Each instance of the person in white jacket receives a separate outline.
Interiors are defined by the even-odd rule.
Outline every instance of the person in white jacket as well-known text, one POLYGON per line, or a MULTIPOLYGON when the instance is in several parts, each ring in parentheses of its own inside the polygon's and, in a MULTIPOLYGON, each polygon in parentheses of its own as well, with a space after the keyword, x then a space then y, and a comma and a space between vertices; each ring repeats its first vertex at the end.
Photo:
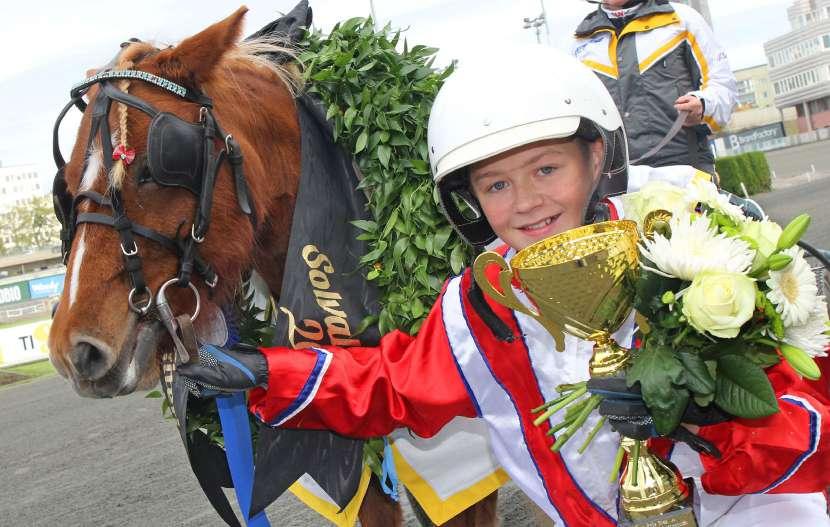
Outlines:
POLYGON ((622 115, 628 139, 630 158, 637 161, 668 134, 681 111, 688 112, 681 130, 657 152, 641 160, 645 164, 657 167, 680 165, 691 167, 714 174, 714 157, 708 145, 708 136, 717 132, 729 122, 736 100, 736 82, 724 50, 715 38, 712 30, 700 14, 689 6, 661 0, 603 0, 595 11, 589 14, 576 29, 571 54, 595 71, 611 94, 622 115))

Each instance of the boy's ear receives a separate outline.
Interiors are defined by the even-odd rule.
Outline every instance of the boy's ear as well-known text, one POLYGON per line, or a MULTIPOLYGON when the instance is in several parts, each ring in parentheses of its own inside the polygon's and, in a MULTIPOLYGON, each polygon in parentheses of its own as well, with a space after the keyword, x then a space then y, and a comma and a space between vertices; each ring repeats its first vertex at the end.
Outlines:
POLYGON ((592 172, 592 178, 594 185, 598 182, 601 174, 604 158, 605 151, 604 148, 604 142, 602 138, 599 138, 590 143, 591 161, 590 167, 592 172))

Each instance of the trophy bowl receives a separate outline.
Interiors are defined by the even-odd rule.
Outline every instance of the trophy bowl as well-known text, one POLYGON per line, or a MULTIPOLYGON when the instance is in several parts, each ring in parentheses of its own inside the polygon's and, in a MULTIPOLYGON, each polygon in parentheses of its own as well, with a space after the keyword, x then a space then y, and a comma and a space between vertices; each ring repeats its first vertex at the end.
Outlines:
POLYGON ((633 221, 619 220, 594 224, 572 229, 537 242, 520 251, 510 259, 509 266, 498 253, 487 252, 477 257, 473 270, 475 280, 483 290, 497 302, 535 318, 553 335, 558 351, 564 350, 564 338, 563 331, 595 343, 594 355, 589 366, 592 376, 613 376, 624 368, 628 360, 628 352, 614 342, 610 335, 620 327, 631 311, 639 269, 637 224, 633 221), (494 265, 499 266, 498 289, 488 280, 486 268, 494 265), (526 294, 532 305, 525 305, 515 294, 512 288, 514 282, 526 294))

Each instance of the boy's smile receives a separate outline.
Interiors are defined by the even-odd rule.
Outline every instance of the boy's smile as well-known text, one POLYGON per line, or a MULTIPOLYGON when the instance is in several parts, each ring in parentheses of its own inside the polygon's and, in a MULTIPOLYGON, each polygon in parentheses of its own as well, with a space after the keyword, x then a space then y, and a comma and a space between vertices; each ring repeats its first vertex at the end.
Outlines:
POLYGON ((599 176, 598 161, 602 151, 601 141, 581 145, 578 139, 541 141, 520 147, 472 165, 470 172, 470 185, 495 233, 506 243, 518 251, 535 242, 561 232, 582 225, 585 209, 599 176))

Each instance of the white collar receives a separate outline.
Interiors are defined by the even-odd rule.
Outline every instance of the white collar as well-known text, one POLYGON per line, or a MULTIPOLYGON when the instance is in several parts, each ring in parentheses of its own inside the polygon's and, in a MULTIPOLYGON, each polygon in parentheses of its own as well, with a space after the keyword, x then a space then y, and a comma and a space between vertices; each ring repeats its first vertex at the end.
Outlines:
POLYGON ((623 18, 633 14, 636 10, 640 8, 642 4, 640 4, 627 8, 623 8, 611 9, 607 8, 603 5, 600 6, 610 19, 614 19, 623 18))

